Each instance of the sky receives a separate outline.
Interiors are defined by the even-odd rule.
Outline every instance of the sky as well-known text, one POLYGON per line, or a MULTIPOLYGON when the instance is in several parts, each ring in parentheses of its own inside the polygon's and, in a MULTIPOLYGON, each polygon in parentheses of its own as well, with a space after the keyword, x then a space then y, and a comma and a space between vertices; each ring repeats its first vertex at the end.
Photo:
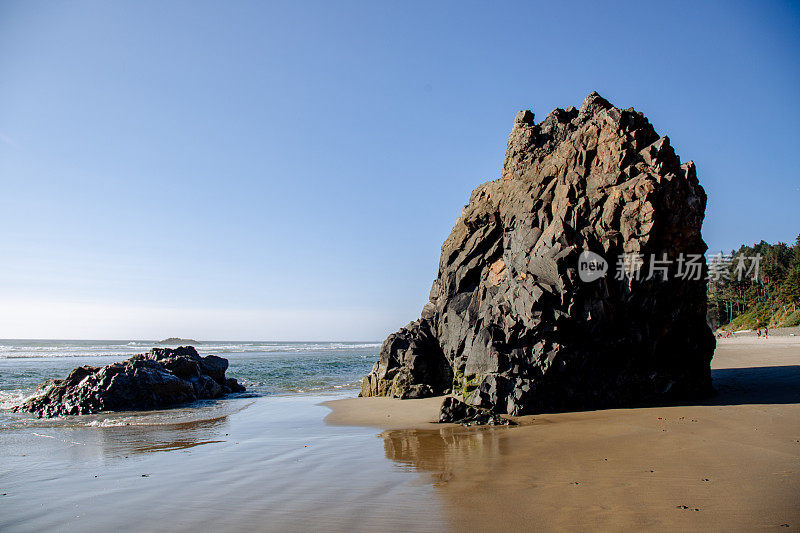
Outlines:
POLYGON ((499 177, 508 136, 517 110, 532 109, 540 121, 555 107, 577 106, 594 89, 618 107, 644 111, 659 133, 668 135, 682 160, 694 160, 709 198, 703 234, 712 252, 762 240, 793 243, 800 230, 800 16, 800 4, 787 2, 394 2, 0 1, 0 338, 154 339, 175 336, 207 340, 378 340, 418 317, 437 271, 441 245, 476 185, 499 177))

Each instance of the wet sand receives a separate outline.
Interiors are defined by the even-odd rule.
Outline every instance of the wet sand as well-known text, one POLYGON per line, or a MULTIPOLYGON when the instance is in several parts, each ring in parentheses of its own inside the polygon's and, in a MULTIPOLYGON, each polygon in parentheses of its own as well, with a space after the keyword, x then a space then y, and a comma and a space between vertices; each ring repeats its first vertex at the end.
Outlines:
POLYGON ((334 410, 327 420, 333 424, 356 424, 387 428, 382 434, 387 458, 420 471, 442 497, 452 528, 463 531, 494 531, 501 523, 504 530, 618 530, 622 529, 751 531, 755 529, 800 530, 800 339, 721 339, 713 363, 713 378, 719 394, 702 405, 553 414, 519 418, 519 428, 471 428, 432 424, 440 399, 405 401, 369 398, 340 400, 326 405, 334 410))
POLYGON ((437 422, 443 397, 419 399, 400 400, 382 397, 339 399, 322 403, 332 411, 325 417, 325 423, 336 426, 361 426, 388 429, 433 429, 441 426, 437 422))
POLYGON ((409 467, 386 460, 382 439, 370 428, 329 426, 322 421, 328 410, 318 404, 332 396, 291 395, 222 402, 215 407, 104 416, 76 417, 71 421, 32 421, 0 426, 0 531, 70 531, 93 532, 124 531, 411 531, 430 532, 448 529, 440 496, 409 467))

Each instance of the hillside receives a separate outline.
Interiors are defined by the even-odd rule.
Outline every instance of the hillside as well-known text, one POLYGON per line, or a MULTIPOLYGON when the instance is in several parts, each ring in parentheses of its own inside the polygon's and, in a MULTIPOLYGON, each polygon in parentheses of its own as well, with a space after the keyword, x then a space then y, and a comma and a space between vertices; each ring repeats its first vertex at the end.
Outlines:
POLYGON ((712 256, 709 265, 710 278, 708 295, 709 303, 709 321, 730 331, 763 327, 790 327, 800 325, 800 234, 792 247, 784 243, 770 244, 764 241, 752 246, 742 245, 739 249, 728 254, 712 256))

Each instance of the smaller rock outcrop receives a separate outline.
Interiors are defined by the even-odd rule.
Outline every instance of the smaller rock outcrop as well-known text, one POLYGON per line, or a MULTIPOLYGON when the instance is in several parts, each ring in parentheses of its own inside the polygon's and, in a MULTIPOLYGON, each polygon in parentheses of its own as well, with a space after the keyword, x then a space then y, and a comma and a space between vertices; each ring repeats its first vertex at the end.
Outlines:
POLYGON ((486 409, 477 408, 469 405, 452 396, 446 398, 442 404, 439 421, 441 423, 456 423, 464 425, 517 425, 512 420, 500 416, 486 409))
POLYGON ((183 345, 196 344, 199 342, 193 339, 188 339, 176 337, 170 337, 157 342, 156 344, 161 345, 183 345))
POLYGON ((426 321, 419 320, 409 324, 387 338, 382 344, 379 359, 374 365, 371 373, 363 379, 359 396, 388 396, 406 399, 428 397, 448 392, 453 380, 452 371, 426 321))
POLYGON ((26 411, 45 418, 67 415, 93 414, 103 411, 137 410, 163 408, 200 399, 213 399, 232 392, 242 392, 246 389, 233 378, 226 378, 225 374, 228 367, 227 359, 211 355, 202 358, 192 346, 173 348, 154 348, 147 353, 136 355, 122 362, 118 362, 102 367, 83 366, 73 369, 64 380, 50 380, 39 386, 39 394, 14 407, 15 412, 26 411))

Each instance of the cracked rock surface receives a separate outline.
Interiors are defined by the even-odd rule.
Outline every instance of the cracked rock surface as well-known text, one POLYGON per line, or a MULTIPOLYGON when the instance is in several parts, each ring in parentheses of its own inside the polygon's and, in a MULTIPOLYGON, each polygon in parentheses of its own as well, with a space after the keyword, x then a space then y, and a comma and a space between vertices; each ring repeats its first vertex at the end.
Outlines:
POLYGON ((531 111, 520 111, 514 121, 500 178, 477 186, 442 248, 438 274, 420 318, 386 338, 372 372, 362 381, 361 395, 410 398, 452 393, 470 406, 516 415, 548 411, 591 409, 682 401, 709 395, 711 390, 710 364, 716 341, 706 322, 705 264, 698 265, 699 276, 681 276, 679 259, 706 252, 701 230, 707 198, 691 161, 681 163, 666 136, 660 136, 640 111, 616 108, 596 93, 590 94, 579 108, 556 109, 538 124, 531 111), (581 252, 595 252, 608 263, 607 275, 591 281, 580 280, 578 269, 581 252), (628 267, 628 275, 619 275, 616 267, 642 254, 639 269, 628 267))
POLYGON ((39 387, 39 393, 14 408, 15 412, 24 411, 46 418, 67 415, 91 414, 106 411, 156 409, 203 399, 213 399, 232 392, 242 392, 246 389, 233 378, 226 378, 225 374, 228 367, 228 360, 211 354, 202 358, 192 346, 173 348, 154 348, 147 353, 135 355, 127 360, 100 367, 83 366, 73 369, 65 379, 47 381, 39 387))

